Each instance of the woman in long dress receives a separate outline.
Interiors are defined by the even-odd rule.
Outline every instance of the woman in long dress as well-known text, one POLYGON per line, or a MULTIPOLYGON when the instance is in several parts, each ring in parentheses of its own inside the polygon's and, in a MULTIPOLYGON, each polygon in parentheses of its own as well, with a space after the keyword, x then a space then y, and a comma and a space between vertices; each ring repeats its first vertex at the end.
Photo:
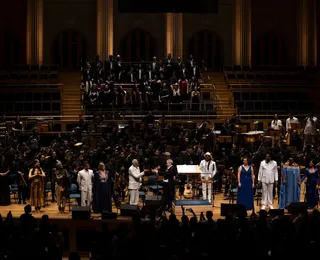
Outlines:
POLYGON ((289 158, 289 160, 283 165, 281 177, 280 193, 279 208, 283 209, 290 205, 291 203, 296 202, 300 202, 300 182, 301 184, 300 175, 300 170, 299 165, 294 162, 293 158, 289 158))
POLYGON ((94 185, 93 190, 94 198, 93 205, 93 209, 95 213, 110 212, 112 212, 111 185, 112 181, 110 175, 108 171, 107 172, 105 166, 102 162, 101 164, 100 162, 98 171, 95 174, 94 185))
POLYGON ((243 158, 243 165, 239 167, 237 176, 238 182, 237 203, 237 204, 241 204, 245 206, 247 210, 251 210, 254 209, 254 193, 253 195, 254 182, 255 178, 254 171, 251 165, 249 165, 248 160, 247 158, 243 158))
POLYGON ((31 168, 29 172, 29 176, 28 176, 31 183, 30 186, 30 204, 35 207, 36 212, 40 211, 41 207, 45 206, 44 191, 44 181, 46 176, 44 172, 40 166, 40 164, 39 160, 35 160, 33 168, 31 168))
POLYGON ((305 168, 305 174, 303 177, 301 181, 305 181, 304 182, 306 186, 306 199, 308 206, 309 210, 314 208, 318 205, 319 197, 319 196, 317 188, 319 179, 318 176, 318 170, 315 166, 314 162, 311 160, 309 163, 309 168, 305 168))

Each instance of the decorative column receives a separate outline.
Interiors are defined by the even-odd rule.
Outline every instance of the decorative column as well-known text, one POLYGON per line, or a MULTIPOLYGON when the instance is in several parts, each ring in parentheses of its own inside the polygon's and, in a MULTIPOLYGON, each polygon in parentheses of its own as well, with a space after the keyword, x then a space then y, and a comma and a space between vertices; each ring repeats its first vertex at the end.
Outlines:
POLYGON ((166 49, 165 58, 169 52, 170 52, 175 60, 178 56, 179 57, 183 58, 183 14, 181 13, 166 13, 166 49))
POLYGON ((26 33, 27 31, 26 40, 26 49, 27 47, 26 55, 26 59, 28 64, 36 64, 43 65, 43 0, 28 0, 27 7, 27 24, 26 33))
POLYGON ((114 55, 114 17, 113 0, 97 0, 97 53, 101 59, 106 60, 109 55, 114 55))
POLYGON ((234 18, 233 41, 233 48, 234 58, 233 63, 236 65, 251 65, 251 0, 234 0, 234 18))
POLYGON ((297 27, 298 27, 297 34, 298 39, 297 40, 298 44, 297 57, 297 65, 302 66, 317 66, 317 29, 316 0, 299 0, 297 7, 298 22, 297 27))

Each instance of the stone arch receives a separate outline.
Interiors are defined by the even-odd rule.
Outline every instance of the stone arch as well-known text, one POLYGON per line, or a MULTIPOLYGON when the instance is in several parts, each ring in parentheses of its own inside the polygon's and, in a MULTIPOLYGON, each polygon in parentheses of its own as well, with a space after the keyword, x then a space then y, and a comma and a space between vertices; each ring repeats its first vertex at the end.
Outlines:
POLYGON ((209 30, 201 30, 194 33, 191 37, 188 42, 187 51, 187 59, 191 53, 196 60, 199 65, 204 61, 207 68, 215 71, 219 71, 223 68, 224 50, 224 44, 222 39, 216 32, 209 30))
POLYGON ((259 36, 254 45, 253 59, 255 65, 266 65, 270 66, 277 65, 289 65, 290 63, 289 57, 287 49, 288 45, 284 37, 279 33, 275 31, 269 31, 259 36))
POLYGON ((87 56, 87 50, 88 48, 86 39, 81 32, 77 31, 73 29, 67 29, 58 33, 58 34, 53 40, 51 46, 51 64, 59 65, 61 69, 79 69, 80 67, 81 60, 86 60, 87 56))
POLYGON ((120 43, 120 48, 119 48, 122 59, 126 61, 136 61, 140 59, 147 61, 151 61, 153 56, 158 56, 157 42, 153 36, 148 32, 140 28, 134 28, 128 32, 121 38, 120 43))

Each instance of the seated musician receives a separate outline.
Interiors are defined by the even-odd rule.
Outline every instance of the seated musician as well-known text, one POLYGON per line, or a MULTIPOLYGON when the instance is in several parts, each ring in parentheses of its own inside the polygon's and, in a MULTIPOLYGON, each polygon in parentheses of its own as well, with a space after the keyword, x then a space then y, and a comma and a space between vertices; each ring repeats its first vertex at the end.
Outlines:
POLYGON ((298 119, 291 114, 293 113, 290 113, 289 116, 286 121, 286 131, 289 132, 291 131, 291 124, 295 124, 299 123, 298 119))

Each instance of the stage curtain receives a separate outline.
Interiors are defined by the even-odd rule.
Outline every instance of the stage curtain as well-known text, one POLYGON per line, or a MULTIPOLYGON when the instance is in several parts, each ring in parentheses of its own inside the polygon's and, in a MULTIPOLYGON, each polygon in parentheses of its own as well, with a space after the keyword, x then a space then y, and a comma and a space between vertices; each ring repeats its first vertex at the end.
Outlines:
POLYGON ((86 40, 84 36, 80 32, 70 29, 61 32, 54 38, 52 42, 51 53, 51 63, 59 66, 63 69, 79 69, 81 60, 86 60, 87 48, 86 40))
POLYGON ((157 43, 151 34, 146 31, 138 28, 132 30, 125 34, 125 36, 121 39, 120 44, 120 53, 123 61, 136 61, 140 59, 147 61, 151 61, 153 56, 155 56, 159 59, 157 51, 157 43))
POLYGON ((199 66, 201 66, 202 60, 203 59, 207 68, 216 71, 220 71, 223 66, 223 57, 224 55, 223 42, 220 36, 216 33, 211 31, 204 30, 194 33, 188 43, 188 49, 187 47, 188 52, 186 58, 191 54, 193 55, 199 66))
POLYGON ((287 52, 287 44, 284 38, 279 34, 275 32, 267 32, 257 39, 255 46, 255 65, 266 65, 270 66, 277 65, 289 65, 289 60, 287 52))

